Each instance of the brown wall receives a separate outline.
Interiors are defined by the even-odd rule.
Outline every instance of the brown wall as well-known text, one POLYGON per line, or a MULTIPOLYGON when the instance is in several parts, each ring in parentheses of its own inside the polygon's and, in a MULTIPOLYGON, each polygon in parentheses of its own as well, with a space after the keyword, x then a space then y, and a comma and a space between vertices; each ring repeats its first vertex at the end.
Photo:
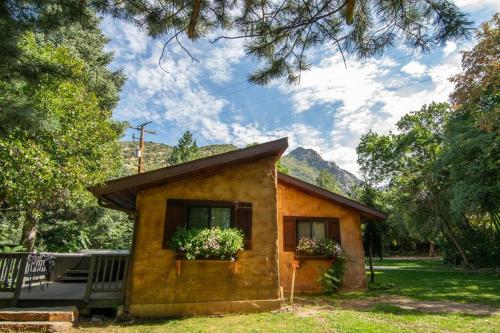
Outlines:
POLYGON ((167 316, 238 311, 264 310, 279 307, 279 278, 277 244, 277 229, 276 174, 274 157, 219 170, 216 174, 199 176, 142 191, 138 194, 137 203, 139 215, 139 222, 137 226, 130 296, 130 313, 139 316, 167 316), (235 275, 231 274, 231 264, 226 262, 182 261, 180 277, 176 275, 175 253, 162 247, 166 203, 168 198, 253 202, 252 235, 252 250, 241 252, 236 263, 235 275))
MULTIPOLYGON (((335 217, 340 219, 340 227, 341 243, 344 253, 348 260, 347 268, 343 283, 343 289, 359 289, 366 288, 363 245, 362 244, 360 216, 356 211, 342 207, 326 200, 315 197, 279 182, 278 187, 278 204, 279 248, 280 258, 279 262, 280 270, 280 284, 286 291, 290 291, 292 276, 292 266, 294 259, 294 252, 283 252, 283 216, 326 217, 335 217)), ((321 292, 321 286, 318 280, 323 272, 330 267, 330 262, 323 260, 307 260, 302 262, 296 273, 295 292, 321 292)))

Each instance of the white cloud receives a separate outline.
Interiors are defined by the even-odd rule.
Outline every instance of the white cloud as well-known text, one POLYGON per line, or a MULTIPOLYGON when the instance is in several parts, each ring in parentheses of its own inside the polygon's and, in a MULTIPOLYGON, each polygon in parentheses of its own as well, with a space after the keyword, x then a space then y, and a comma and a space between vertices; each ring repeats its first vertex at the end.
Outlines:
POLYGON ((456 43, 452 41, 448 41, 443 49, 443 56, 446 57, 455 52, 457 48, 457 44, 456 43))
POLYGON ((411 61, 411 62, 402 67, 401 70, 403 72, 413 76, 421 76, 426 73, 427 67, 427 66, 418 62, 414 61, 411 61))
POLYGON ((465 9, 476 10, 489 7, 492 8, 500 9, 500 4, 498 0, 455 0, 455 4, 459 7, 465 9))

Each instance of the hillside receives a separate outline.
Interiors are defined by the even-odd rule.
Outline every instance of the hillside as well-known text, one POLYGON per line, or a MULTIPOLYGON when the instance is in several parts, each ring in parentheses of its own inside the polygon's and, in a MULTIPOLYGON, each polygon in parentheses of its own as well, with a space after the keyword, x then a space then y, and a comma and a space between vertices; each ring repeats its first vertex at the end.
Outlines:
POLYGON ((344 192, 347 193, 352 186, 361 182, 358 178, 351 173, 339 167, 335 162, 324 160, 315 150, 298 147, 282 158, 283 164, 289 169, 289 174, 310 183, 315 184, 315 181, 321 170, 325 170, 332 174, 337 181, 344 192))
MULTIPOLYGON (((289 169, 289 174, 310 183, 315 184, 315 181, 321 170, 326 170, 332 174, 339 183, 340 187, 346 192, 355 184, 360 182, 354 175, 341 168, 334 161, 325 161, 315 150, 298 147, 282 158, 283 164, 289 169)), ((145 168, 147 172, 167 165, 166 161, 167 157, 172 151, 172 146, 161 143, 149 142, 145 142, 145 168)), ((123 141, 122 143, 125 168, 124 175, 136 174, 137 170, 137 160, 134 156, 134 151, 137 144, 130 141, 123 141)), ((203 157, 218 154, 237 149, 236 145, 228 144, 217 144, 200 147, 201 152, 203 157)))

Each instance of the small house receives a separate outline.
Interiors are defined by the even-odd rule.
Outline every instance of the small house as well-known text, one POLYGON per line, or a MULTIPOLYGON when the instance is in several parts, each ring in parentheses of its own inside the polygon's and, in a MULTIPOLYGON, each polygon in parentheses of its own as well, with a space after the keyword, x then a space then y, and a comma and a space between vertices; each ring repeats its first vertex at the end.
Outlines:
POLYGON ((279 308, 281 291, 289 292, 294 274, 294 293, 322 292, 318 278, 331 264, 331 258, 317 257, 298 257, 295 252, 298 240, 303 237, 332 239, 340 243, 348 261, 343 283, 344 289, 361 289, 366 288, 361 226, 363 218, 385 220, 387 215, 375 209, 276 171, 276 163, 288 146, 287 138, 278 140, 110 181, 91 190, 103 206, 132 213, 135 217, 134 233, 126 292, 125 307, 132 315, 147 317, 157 316, 161 317, 236 312, 265 311, 279 308), (244 250, 239 252, 236 260, 188 260, 179 256, 177 252, 169 247, 169 241, 178 228, 189 228, 193 224, 209 227, 214 225, 232 227, 242 230, 244 235, 244 250))

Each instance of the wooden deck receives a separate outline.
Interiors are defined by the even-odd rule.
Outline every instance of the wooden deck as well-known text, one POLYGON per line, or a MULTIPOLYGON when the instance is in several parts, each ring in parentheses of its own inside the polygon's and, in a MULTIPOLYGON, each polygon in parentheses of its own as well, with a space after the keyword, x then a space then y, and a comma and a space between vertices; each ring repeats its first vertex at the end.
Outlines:
MULTIPOLYGON (((86 288, 86 283, 71 283, 51 282, 42 289, 38 283, 29 290, 27 287, 23 288, 20 295, 20 300, 45 300, 49 299, 72 300, 83 300, 86 288)), ((121 297, 121 293, 92 293, 91 299, 113 299, 121 297)), ((0 293, 0 299, 8 299, 12 298, 12 293, 0 293)))
POLYGON ((123 304, 125 281, 127 275, 128 259, 128 254, 90 254, 90 270, 86 283, 56 282, 52 281, 48 283, 31 282, 31 288, 27 288, 26 277, 30 272, 26 265, 26 259, 22 263, 18 258, 26 258, 27 254, 0 254, 0 269, 1 267, 0 278, 0 308, 12 306, 25 307, 50 306, 76 306, 81 310, 96 308, 116 308, 123 304))
MULTIPOLYGON (((92 293, 89 303, 84 302, 86 287, 86 283, 72 283, 50 282, 47 289, 46 284, 42 290, 39 284, 32 286, 31 291, 27 288, 22 289, 18 302, 18 307, 46 306, 53 305, 61 306, 74 305, 81 309, 84 308, 103 308, 110 307, 114 308, 122 303, 122 293, 118 292, 92 293)), ((14 293, 0 293, 0 307, 5 306, 9 306, 14 293)))

